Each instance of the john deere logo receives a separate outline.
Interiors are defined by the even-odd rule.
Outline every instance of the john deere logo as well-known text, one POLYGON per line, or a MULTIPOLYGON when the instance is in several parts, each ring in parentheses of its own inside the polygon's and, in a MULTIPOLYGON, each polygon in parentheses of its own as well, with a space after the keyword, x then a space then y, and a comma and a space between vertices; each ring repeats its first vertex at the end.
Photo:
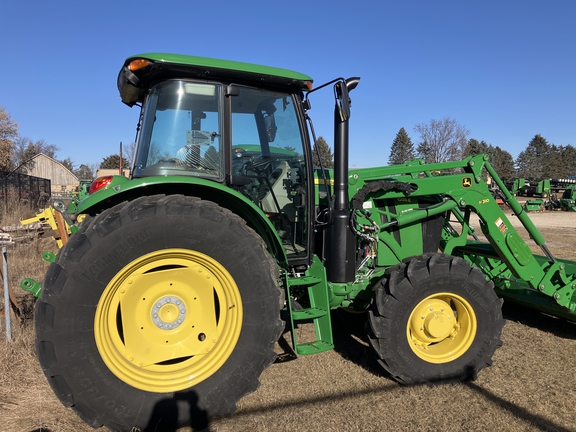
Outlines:
POLYGON ((464 177, 462 180, 462 187, 465 188, 470 188, 472 185, 472 181, 470 177, 464 177))

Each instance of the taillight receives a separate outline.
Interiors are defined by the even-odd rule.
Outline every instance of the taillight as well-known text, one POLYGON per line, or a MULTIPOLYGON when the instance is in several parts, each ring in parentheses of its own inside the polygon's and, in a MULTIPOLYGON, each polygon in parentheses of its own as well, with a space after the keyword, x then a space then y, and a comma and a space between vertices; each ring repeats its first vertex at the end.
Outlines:
POLYGON ((93 194, 94 193, 110 184, 114 176, 105 176, 97 178, 93 181, 89 189, 89 194, 93 194))

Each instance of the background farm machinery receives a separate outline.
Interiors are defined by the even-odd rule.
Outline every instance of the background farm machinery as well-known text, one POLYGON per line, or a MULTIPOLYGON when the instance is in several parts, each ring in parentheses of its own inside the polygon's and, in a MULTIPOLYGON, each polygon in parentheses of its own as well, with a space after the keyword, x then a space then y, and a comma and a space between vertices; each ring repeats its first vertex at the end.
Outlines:
POLYGON ((538 181, 527 181, 521 178, 505 181, 505 188, 514 195, 530 198, 525 200, 523 207, 527 212, 534 211, 576 211, 576 199, 573 194, 576 189, 576 179, 569 178, 563 179, 546 179, 538 181))

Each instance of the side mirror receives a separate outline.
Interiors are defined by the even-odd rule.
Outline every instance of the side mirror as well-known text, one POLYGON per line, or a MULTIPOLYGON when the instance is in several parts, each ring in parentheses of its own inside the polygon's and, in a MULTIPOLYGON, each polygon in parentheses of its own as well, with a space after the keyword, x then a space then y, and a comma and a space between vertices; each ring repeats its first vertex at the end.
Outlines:
POLYGON ((340 114, 341 121, 343 122, 347 121, 350 117, 350 104, 349 91, 353 90, 359 84, 360 78, 358 77, 354 77, 346 80, 339 81, 334 85, 334 89, 337 107, 340 114))

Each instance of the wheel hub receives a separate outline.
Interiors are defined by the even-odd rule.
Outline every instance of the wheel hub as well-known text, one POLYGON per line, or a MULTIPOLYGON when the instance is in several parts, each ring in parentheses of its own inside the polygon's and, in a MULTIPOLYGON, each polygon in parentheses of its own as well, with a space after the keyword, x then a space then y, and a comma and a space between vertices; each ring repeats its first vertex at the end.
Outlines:
POLYGON ((455 293, 438 293, 427 297, 418 303, 414 308, 409 318, 406 329, 406 336, 411 348, 419 357, 428 362, 440 364, 454 360, 466 352, 474 340, 477 328, 477 322, 473 308, 467 300, 455 293))
POLYGON ((454 320, 451 319, 451 316, 447 315, 443 312, 430 312, 424 320, 424 329, 434 338, 445 338, 452 332, 454 320))
POLYGON ((180 326, 186 317, 186 307, 182 299, 176 296, 171 295, 167 296, 164 296, 160 298, 155 302, 151 312, 152 320, 156 327, 163 330, 171 330, 180 326))
POLYGON ((410 329, 417 339, 423 343, 430 343, 445 339, 452 333, 456 320, 454 319, 450 305, 441 299, 433 298, 421 303, 414 311, 411 320, 410 329))

